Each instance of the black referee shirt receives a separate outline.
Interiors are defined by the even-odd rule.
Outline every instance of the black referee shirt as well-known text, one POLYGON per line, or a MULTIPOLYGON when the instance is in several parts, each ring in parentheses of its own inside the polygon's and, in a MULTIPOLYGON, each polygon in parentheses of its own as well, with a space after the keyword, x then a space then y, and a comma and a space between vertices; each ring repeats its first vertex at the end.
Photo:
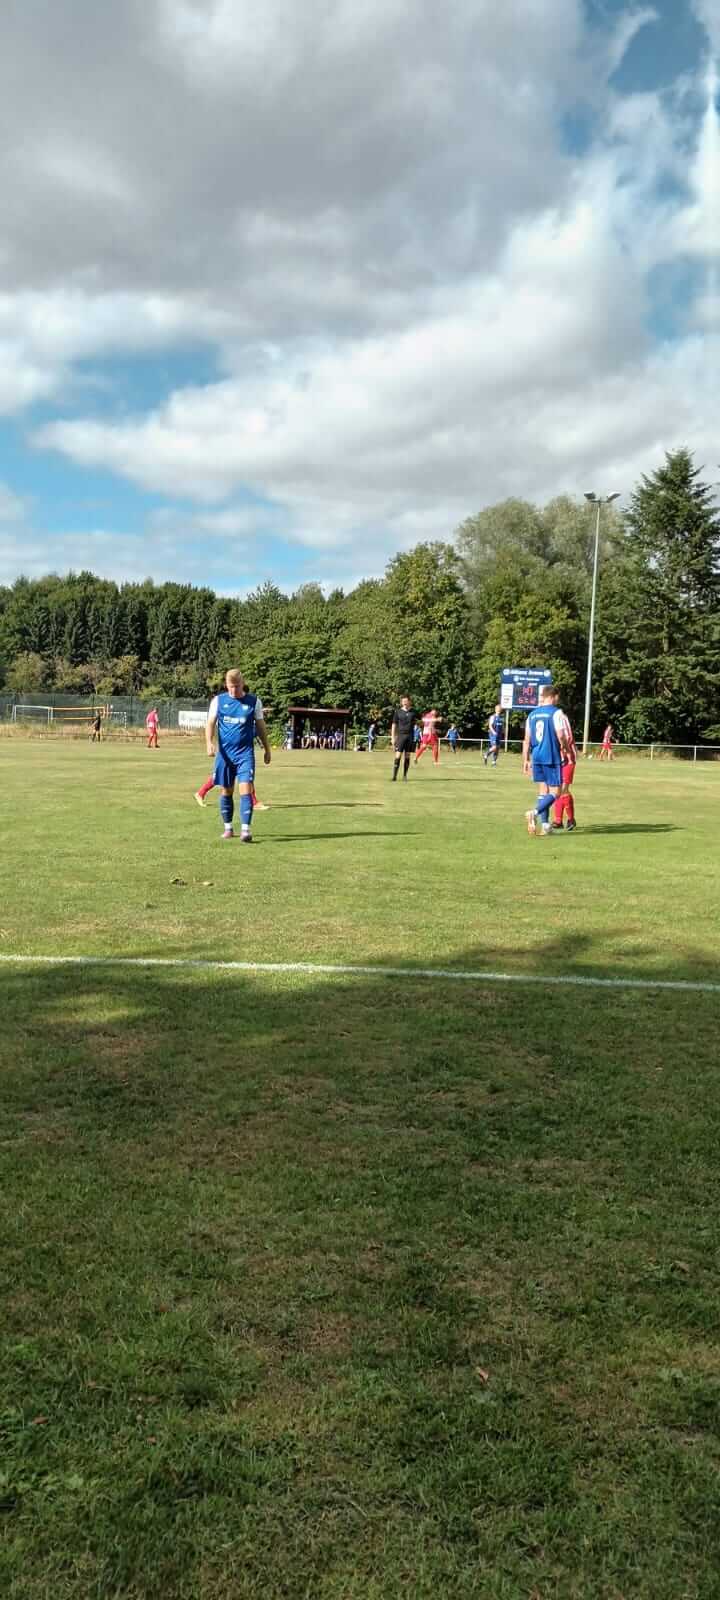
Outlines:
POLYGON ((401 746, 407 742, 412 743, 415 720, 415 714, 413 708, 398 707, 395 711, 393 717, 396 733, 396 743, 401 746))

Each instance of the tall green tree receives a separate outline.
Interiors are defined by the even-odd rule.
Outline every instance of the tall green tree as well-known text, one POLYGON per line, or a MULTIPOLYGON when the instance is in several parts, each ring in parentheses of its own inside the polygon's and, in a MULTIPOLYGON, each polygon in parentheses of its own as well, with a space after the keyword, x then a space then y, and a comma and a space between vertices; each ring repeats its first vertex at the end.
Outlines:
POLYGON ((617 561, 607 564, 600 591, 596 669, 597 703, 599 711, 616 719, 627 739, 695 742, 701 739, 703 729, 720 718, 720 522, 710 486, 704 483, 688 449, 667 454, 663 466, 642 480, 631 499, 626 518, 626 542, 617 561))
POLYGON ((46 683, 47 669, 46 664, 41 656, 34 652, 22 652, 16 656, 7 673, 7 684, 10 689, 21 694, 27 694, 42 689, 46 683))

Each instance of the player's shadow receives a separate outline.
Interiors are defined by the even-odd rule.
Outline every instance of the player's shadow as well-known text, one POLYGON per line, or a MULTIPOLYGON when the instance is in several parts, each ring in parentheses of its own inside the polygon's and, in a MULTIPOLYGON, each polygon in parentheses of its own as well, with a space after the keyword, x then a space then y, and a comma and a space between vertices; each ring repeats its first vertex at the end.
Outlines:
POLYGON ((582 825, 582 835, 627 834, 657 834, 678 831, 678 825, 673 823, 648 824, 644 823, 608 823, 610 824, 582 825))
POLYGON ((311 841, 318 842, 356 838, 362 837, 367 839, 380 838, 403 838, 416 835, 420 830, 409 830, 404 828, 392 830, 362 830, 307 833, 299 833, 295 832, 291 835, 271 834, 264 835, 261 840, 256 835, 254 842, 263 844, 290 843, 298 841, 311 841))
POLYGON ((273 802, 271 810, 275 811, 301 809, 348 809, 371 808, 381 808, 381 802, 319 802, 297 803, 277 803, 273 802))

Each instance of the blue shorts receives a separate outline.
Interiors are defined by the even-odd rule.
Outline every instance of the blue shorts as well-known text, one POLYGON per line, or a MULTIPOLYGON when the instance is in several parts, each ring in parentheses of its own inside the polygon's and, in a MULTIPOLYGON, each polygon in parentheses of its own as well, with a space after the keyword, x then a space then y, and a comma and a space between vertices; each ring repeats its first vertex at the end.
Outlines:
POLYGON ((544 764, 533 761, 532 768, 533 781, 538 784, 545 784, 550 788, 562 786, 562 772, 560 764, 544 764))
POLYGON ((253 783, 255 775, 255 758, 254 747, 239 753, 235 762, 219 752, 216 757, 213 775, 215 785, 222 788, 233 790, 236 781, 242 783, 246 782, 253 783))

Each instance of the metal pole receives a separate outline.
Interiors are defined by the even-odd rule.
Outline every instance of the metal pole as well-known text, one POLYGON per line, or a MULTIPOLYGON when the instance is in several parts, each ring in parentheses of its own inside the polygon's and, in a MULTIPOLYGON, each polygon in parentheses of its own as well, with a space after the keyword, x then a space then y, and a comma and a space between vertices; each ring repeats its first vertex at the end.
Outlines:
POLYGON ((505 716, 505 738, 504 745, 505 753, 506 755, 508 750, 509 730, 509 711, 506 707, 505 716))
POLYGON ((591 602, 585 706, 583 733, 583 757, 587 756, 588 749, 591 701, 592 673, 597 582, 598 568, 601 503, 599 499, 597 503, 591 602))

